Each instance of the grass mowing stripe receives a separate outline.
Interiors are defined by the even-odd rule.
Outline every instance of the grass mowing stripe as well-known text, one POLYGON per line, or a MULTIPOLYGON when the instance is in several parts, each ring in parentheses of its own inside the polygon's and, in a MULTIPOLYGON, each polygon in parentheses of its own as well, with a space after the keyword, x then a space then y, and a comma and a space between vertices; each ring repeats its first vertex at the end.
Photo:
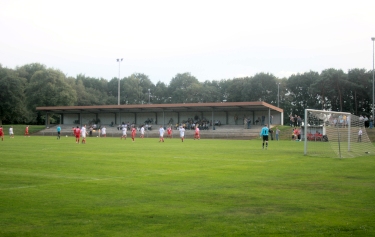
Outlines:
MULTIPOLYGON (((142 176, 157 175, 167 175, 181 173, 185 172, 202 171, 209 169, 223 168, 237 165, 239 164, 227 164, 229 165, 219 166, 213 166, 205 168, 201 168, 192 170, 184 170, 159 173, 150 174, 136 175, 129 176, 125 177, 116 177, 100 178, 94 177, 88 178, 65 176, 61 176, 52 174, 52 175, 29 173, 22 172, 17 173, 13 172, 12 173, 8 172, 1 172, 0 170, 0 174, 9 175, 29 176, 36 177, 41 177, 59 179, 72 179, 77 180, 74 182, 79 182, 100 181, 104 181, 116 179, 125 179, 134 178, 142 176)), ((6 190, 24 188, 38 188, 36 187, 47 186, 45 185, 35 185, 33 186, 25 186, 5 188, 0 188, 0 190, 6 190)), ((235 160, 237 163, 238 161, 245 162, 266 162, 277 161, 280 159, 275 159, 271 160, 235 160)), ((49 185, 65 185, 75 183, 70 181, 68 182, 61 182, 53 184, 46 184, 49 185)), ((199 159, 203 159, 201 158, 196 158, 199 159)), ((227 160, 230 161, 234 161, 232 160, 227 160)))

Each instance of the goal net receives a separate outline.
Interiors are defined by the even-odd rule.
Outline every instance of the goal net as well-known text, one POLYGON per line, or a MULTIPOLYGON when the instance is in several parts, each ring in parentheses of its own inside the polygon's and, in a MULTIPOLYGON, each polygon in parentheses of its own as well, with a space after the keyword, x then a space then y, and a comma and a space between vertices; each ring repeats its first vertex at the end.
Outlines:
POLYGON ((366 130, 363 118, 344 112, 337 112, 305 109, 305 114, 304 123, 301 129, 301 137, 304 142, 304 154, 311 156, 342 158, 352 158, 360 156, 373 155, 375 154, 375 148, 369 139, 366 130))

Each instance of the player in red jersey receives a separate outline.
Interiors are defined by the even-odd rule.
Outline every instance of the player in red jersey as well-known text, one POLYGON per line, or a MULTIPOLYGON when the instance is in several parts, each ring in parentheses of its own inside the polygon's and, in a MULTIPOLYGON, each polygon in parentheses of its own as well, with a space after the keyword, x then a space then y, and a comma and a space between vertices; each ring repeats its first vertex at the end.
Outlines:
POLYGON ((4 127, 0 126, 0 136, 3 142, 4 139, 4 135, 3 128, 4 127))
POLYGON ((29 136, 29 126, 26 126, 25 131, 25 136, 29 136))
POLYGON ((198 126, 196 126, 195 131, 194 140, 197 139, 199 140, 200 138, 200 131, 198 126))
POLYGON ((74 131, 76 139, 76 143, 79 143, 80 141, 80 137, 81 131, 79 127, 80 126, 77 126, 74 131))
POLYGON ((134 142, 136 134, 136 130, 133 126, 131 133, 131 137, 133 141, 134 142))
POLYGON ((172 129, 173 128, 169 127, 167 129, 167 137, 172 138, 172 129))

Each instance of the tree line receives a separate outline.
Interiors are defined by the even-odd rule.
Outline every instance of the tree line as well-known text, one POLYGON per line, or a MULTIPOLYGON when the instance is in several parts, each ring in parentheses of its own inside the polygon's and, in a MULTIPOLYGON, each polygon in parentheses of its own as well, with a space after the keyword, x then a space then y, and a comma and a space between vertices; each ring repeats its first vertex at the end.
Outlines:
MULTIPOLYGON (((358 115, 361 114, 368 115, 372 114, 372 72, 364 69, 352 69, 345 72, 339 69, 329 68, 319 73, 313 71, 295 74, 287 78, 278 78, 268 73, 259 73, 251 77, 227 79, 200 82, 197 78, 189 73, 179 73, 167 84, 159 81, 154 85, 146 74, 136 73, 120 79, 120 104, 136 104, 195 103, 218 102, 263 101, 284 109, 285 122, 290 114, 303 115, 305 109, 321 109, 335 111, 343 111, 358 115)), ((87 77, 82 74, 72 77, 68 77, 60 70, 47 67, 38 63, 32 63, 12 69, 4 68, 0 63, 0 123, 15 124, 19 123, 38 124, 44 124, 44 117, 34 109, 39 106, 72 106, 109 105, 118 103, 118 78, 107 79, 87 77)))

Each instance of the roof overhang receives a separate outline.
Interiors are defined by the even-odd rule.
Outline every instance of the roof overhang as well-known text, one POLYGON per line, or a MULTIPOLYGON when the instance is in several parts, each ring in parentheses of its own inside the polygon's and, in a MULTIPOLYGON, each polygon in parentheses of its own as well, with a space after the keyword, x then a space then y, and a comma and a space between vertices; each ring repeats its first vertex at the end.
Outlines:
POLYGON ((277 107, 262 101, 257 101, 255 102, 234 102, 212 103, 194 103, 172 104, 149 104, 115 105, 82 106, 58 106, 40 107, 36 107, 36 111, 43 111, 51 113, 106 113, 129 112, 133 113, 152 112, 174 112, 197 111, 205 112, 210 111, 267 111, 269 110, 282 113, 283 109, 277 107))

